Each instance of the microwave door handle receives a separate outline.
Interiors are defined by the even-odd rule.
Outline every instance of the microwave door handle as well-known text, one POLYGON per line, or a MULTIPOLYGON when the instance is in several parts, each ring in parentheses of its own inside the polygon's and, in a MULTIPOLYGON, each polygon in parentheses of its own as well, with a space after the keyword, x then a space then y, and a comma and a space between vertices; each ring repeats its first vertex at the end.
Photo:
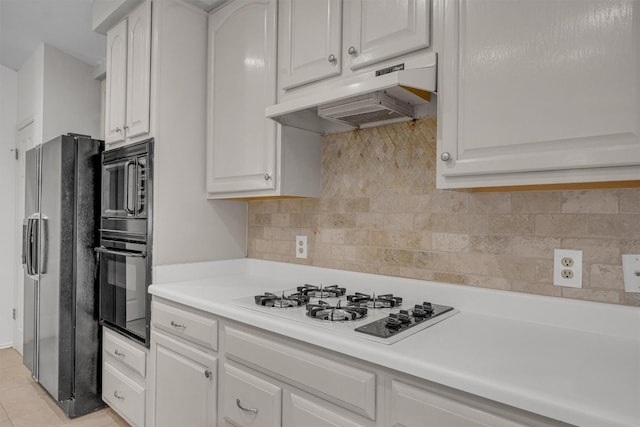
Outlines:
POLYGON ((100 253, 116 255, 128 257, 136 257, 141 258, 146 257, 146 252, 140 252, 124 251, 109 249, 105 247, 101 246, 101 247, 94 248, 96 252, 100 253))
POLYGON ((124 208, 127 214, 135 214, 135 210, 130 208, 129 200, 130 198, 130 187, 129 189, 131 179, 130 174, 131 166, 134 166, 134 172, 135 170, 135 160, 130 160, 125 163, 124 170, 124 208))

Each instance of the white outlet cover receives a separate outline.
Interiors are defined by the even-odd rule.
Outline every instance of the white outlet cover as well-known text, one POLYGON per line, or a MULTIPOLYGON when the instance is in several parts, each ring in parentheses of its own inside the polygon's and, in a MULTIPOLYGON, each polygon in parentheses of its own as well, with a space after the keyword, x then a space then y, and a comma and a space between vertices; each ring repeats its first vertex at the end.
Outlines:
POLYGON ((622 256, 622 263, 624 280, 625 292, 629 292, 640 293, 640 254, 626 254, 622 256))
POLYGON ((307 236, 305 235, 297 235, 296 238, 296 258, 307 259, 307 236))
POLYGON ((554 285, 558 286, 578 288, 582 287, 582 250, 554 249, 554 285), (566 257, 573 258, 574 262, 573 267, 566 267, 562 265, 561 260, 566 257), (563 278, 561 274, 563 270, 572 270, 574 274, 572 278, 563 278))

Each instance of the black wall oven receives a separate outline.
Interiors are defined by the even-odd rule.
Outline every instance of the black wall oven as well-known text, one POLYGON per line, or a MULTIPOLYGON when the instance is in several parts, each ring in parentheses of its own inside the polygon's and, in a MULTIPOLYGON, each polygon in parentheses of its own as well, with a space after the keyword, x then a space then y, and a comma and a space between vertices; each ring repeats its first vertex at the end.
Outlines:
POLYGON ((143 142, 104 152, 102 156, 102 188, 100 246, 95 249, 99 262, 100 304, 100 320, 101 324, 124 334, 140 342, 148 347, 150 335, 150 296, 147 291, 151 278, 152 196, 153 139, 143 142))

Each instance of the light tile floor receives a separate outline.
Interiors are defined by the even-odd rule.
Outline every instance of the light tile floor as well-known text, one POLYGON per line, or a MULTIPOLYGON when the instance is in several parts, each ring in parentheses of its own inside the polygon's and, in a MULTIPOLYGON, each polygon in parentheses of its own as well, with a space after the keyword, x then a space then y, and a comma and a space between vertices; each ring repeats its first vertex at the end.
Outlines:
POLYGON ((108 408, 74 419, 70 419, 61 411, 50 397, 31 377, 30 373, 23 364, 20 354, 12 349, 2 349, 0 353, 0 427, 52 427, 63 426, 86 427, 127 427, 130 425, 108 408))

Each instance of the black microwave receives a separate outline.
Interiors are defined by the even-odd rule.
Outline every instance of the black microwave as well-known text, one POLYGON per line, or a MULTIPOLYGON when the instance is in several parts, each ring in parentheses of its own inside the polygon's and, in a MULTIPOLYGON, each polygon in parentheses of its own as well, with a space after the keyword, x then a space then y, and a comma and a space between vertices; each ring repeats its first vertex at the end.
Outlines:
POLYGON ((101 218, 147 218, 149 209, 150 174, 153 144, 153 140, 148 140, 139 143, 103 152, 102 157, 102 185, 101 218))

